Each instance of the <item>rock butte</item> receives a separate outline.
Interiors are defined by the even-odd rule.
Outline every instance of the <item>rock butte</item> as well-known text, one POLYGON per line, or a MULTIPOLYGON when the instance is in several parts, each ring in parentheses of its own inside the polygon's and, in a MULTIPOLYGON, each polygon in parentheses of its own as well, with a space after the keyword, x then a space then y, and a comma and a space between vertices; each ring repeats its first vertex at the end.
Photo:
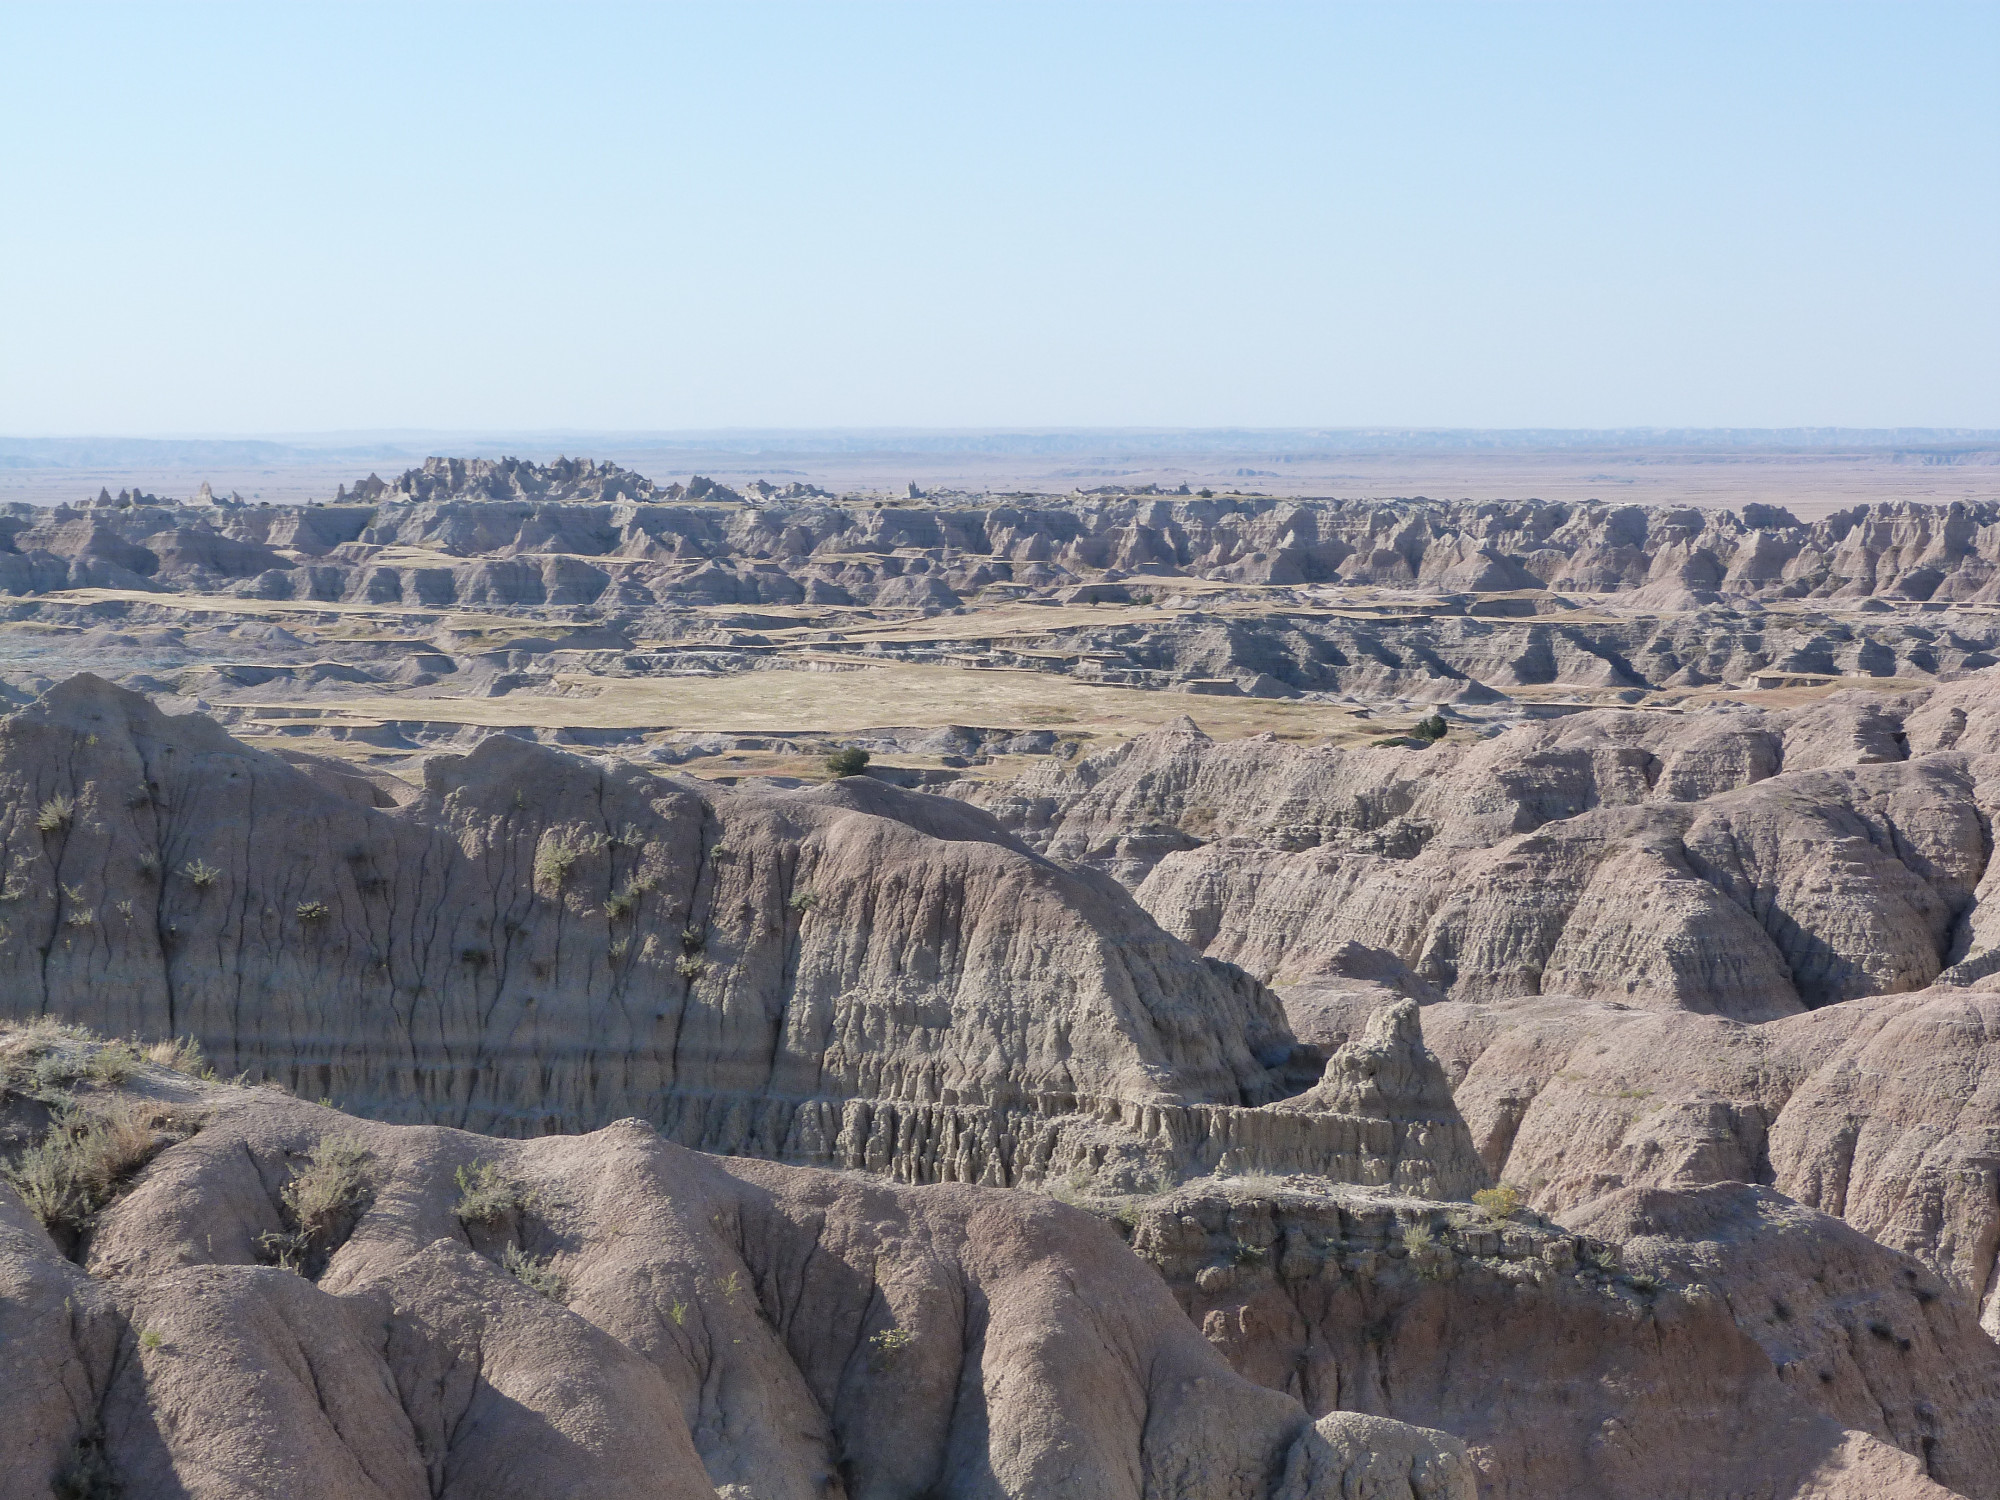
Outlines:
POLYGON ((794 486, 663 485, 608 465, 441 460, 305 508, 121 497, 8 514, 0 776, 0 1284, 0 1496, 1036 1495, 1451 1500, 2000 1496, 2000 947, 1990 829, 2000 786, 1999 506, 1867 507, 1804 526, 1783 513, 1113 494, 870 504, 794 486), (1114 730, 998 714, 980 728, 887 700, 870 731, 683 729, 675 693, 852 676, 863 662, 1144 699, 1114 730), (816 758, 843 741, 878 753, 864 773, 828 779, 816 758))

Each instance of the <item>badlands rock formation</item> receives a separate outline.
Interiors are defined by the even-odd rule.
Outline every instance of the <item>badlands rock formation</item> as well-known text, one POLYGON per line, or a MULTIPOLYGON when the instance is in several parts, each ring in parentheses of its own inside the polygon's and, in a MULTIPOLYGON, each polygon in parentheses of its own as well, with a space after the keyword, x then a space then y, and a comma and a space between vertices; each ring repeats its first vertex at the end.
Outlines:
POLYGON ((2000 1499, 2000 900, 1990 832, 2000 793, 1999 507, 1866 508, 1822 521, 1588 505, 1304 502, 1214 495, 934 496, 892 505, 767 484, 659 484, 611 465, 440 460, 317 506, 177 505, 140 492, 0 518, 0 693, 0 1024, 0 1257, 0 1413, 30 1460, 0 1469, 0 1496, 328 1494, 1098 1495, 1367 1500, 2000 1499), (278 1089, 189 1081, 55 1024, 134 1038, 278 1089), (877 754, 866 774, 829 779, 822 757, 843 742, 877 754))
POLYGON ((6 914, 0 945, 0 1014, 67 1019, 118 1033, 195 1037, 222 1068, 253 1071, 376 1115, 516 1133, 590 1128, 635 1111, 699 1148, 878 1170, 907 1179, 1009 1184, 1078 1172, 1129 1188, 1207 1169, 1306 1170, 1463 1196, 1484 1179, 1447 1094, 1406 1064, 1412 1100, 1390 1113, 1292 1036, 1270 991, 1164 935, 1114 882, 1037 857, 974 808, 854 778, 796 794, 703 789, 504 738, 431 762, 424 794, 388 807, 363 777, 250 751, 198 716, 166 717, 140 697, 81 676, 0 724, 6 914))
MULTIPOLYGON (((670 1145, 640 1121, 525 1143, 359 1121, 267 1091, 186 1084, 144 1069, 130 1088, 195 1135, 158 1153, 68 1261, 10 1186, 0 1185, 0 1309, 10 1357, 0 1363, 0 1420, 9 1436, 0 1497, 67 1493, 391 1500, 395 1497, 724 1496, 801 1500, 895 1494, 1335 1500, 1353 1494, 1472 1500, 1465 1449, 1446 1434, 1335 1418, 1323 1437, 1297 1401, 1234 1375, 1106 1226, 1045 1198, 720 1160, 670 1145), (346 1164, 330 1214, 301 1222, 299 1183, 327 1185, 333 1161, 346 1164)), ((13 1063, 84 1049, 46 1031, 4 1038, 13 1063)), ((85 1111, 133 1107, 103 1088, 84 1090, 85 1111)))
POLYGON ((1193 1185, 1139 1208, 1132 1244, 1166 1279, 1190 1317, 1245 1376, 1298 1396, 1311 1411, 1356 1410, 1453 1432, 1467 1442, 1483 1496, 1520 1500, 1552 1494, 1699 1500, 1718 1495, 1984 1496, 2000 1492, 1991 1414, 2000 1378, 2000 1353, 1945 1284, 1834 1222, 1799 1208, 1780 1258, 1761 1261, 1778 1228, 1735 1222, 1719 1232, 1711 1205, 1656 1191, 1639 1218, 1608 1205, 1582 1236, 1533 1221, 1299 1181, 1281 1186, 1244 1182, 1193 1185), (1801 1279, 1776 1335, 1762 1289, 1801 1279), (1624 1249, 1596 1237, 1606 1228, 1635 1238, 1624 1249), (1813 1282, 1825 1261, 1835 1274, 1829 1286, 1813 1282))
POLYGON ((1038 1196, 958 1185, 923 1186, 689 1153, 638 1121, 526 1142, 358 1120, 269 1090, 190 1080, 75 1032, 41 1023, 0 1033, 0 1131, 70 1143, 68 1163, 95 1129, 127 1142, 95 1215, 57 1207, 61 1246, 35 1217, 50 1214, 47 1170, 0 1185, 0 1327, 24 1357, 0 1366, 0 1413, 15 1444, 0 1493, 358 1496, 963 1494, 1441 1500, 1569 1494, 1615 1497, 1753 1495, 1918 1500, 1995 1494, 1991 1414, 2000 1356, 1949 1288, 1837 1223, 1752 1189, 1611 1201, 1597 1212, 1626 1248, 1520 1215, 1302 1179, 1213 1181, 1129 1205, 1117 1229, 1038 1196))
POLYGON ((459 557, 600 559, 569 569, 570 586, 592 603, 607 589, 634 595, 686 580, 719 560, 747 602, 798 598, 806 588, 946 598, 996 582, 1034 584, 1104 572, 1262 584, 1341 583, 1464 593, 1548 590, 1584 594, 1635 592, 1668 609, 1732 599, 1870 598, 1987 602, 2000 598, 2000 504, 1862 506, 1805 525, 1782 509, 1754 504, 1740 514, 1597 504, 1301 501, 1254 496, 1018 496, 996 505, 943 496, 928 505, 828 504, 810 487, 757 485, 749 496, 705 479, 665 487, 611 464, 433 459, 390 484, 372 475, 327 506, 176 506, 142 494, 45 512, 17 504, 8 511, 12 592, 58 587, 34 571, 58 564, 170 588, 225 575, 200 550, 203 537, 247 547, 291 547, 308 559, 273 560, 286 596, 375 598, 386 588, 450 589, 455 595, 533 586, 534 568, 456 570, 426 583, 404 575, 383 551, 415 547, 459 557))
POLYGON ((1956 679, 2000 661, 2000 616, 1989 601, 1991 507, 1868 507, 1806 525, 1766 506, 1735 515, 1576 504, 1298 501, 1251 495, 833 497, 801 484, 658 483, 609 464, 434 459, 389 482, 371 474, 324 505, 178 504, 132 490, 76 506, 0 509, 0 700, 21 705, 81 669, 262 735, 317 736, 407 752, 456 745, 500 727, 558 738, 614 734, 680 760, 778 743, 721 713, 707 716, 707 735, 677 730, 684 717, 617 706, 635 684, 650 703, 685 685, 783 673, 772 694, 813 697, 800 679, 888 667, 927 669, 882 698, 885 718, 856 725, 827 693, 784 730, 814 754, 829 711, 880 746, 956 726, 985 755, 1048 722, 1090 735, 1090 699, 1111 688, 1326 706, 1351 729, 1442 703, 1465 725, 1489 726, 1576 703, 1666 705, 1731 687, 1868 679, 1914 686, 1956 679), (970 724, 896 706, 973 673, 1029 674, 1061 685, 1067 712, 970 724), (512 698, 506 714, 469 713, 463 701, 512 698))
POLYGON ((1009 783, 957 784, 948 791, 986 806, 1009 828, 1054 858, 1102 870, 1127 884, 1170 932, 1283 988, 1337 982, 1356 945, 1388 955, 1437 991, 1464 1000, 1557 993, 1761 1021, 1841 1000, 1966 980, 1991 965, 1980 896, 1990 857, 1989 811, 2000 785, 1982 734, 1992 688, 1975 678, 1923 694, 1849 691, 1793 711, 1711 710, 1697 714, 1590 712, 1428 750, 1304 748, 1268 741, 1213 742, 1188 720, 1068 767, 1050 765, 1009 783))
MULTIPOLYGON (((1734 514, 1589 504, 1295 501, 1262 496, 944 496, 897 504, 760 482, 736 491, 702 478, 664 486, 608 464, 435 459, 389 483, 371 475, 328 505, 170 504, 143 493, 48 510, 18 504, 0 513, 0 591, 28 600, 13 617, 51 628, 139 625, 151 663, 201 661, 172 634, 186 607, 143 602, 175 596, 382 611, 428 636, 446 673, 465 669, 435 626, 437 610, 528 611, 610 631, 592 671, 637 676, 798 665, 797 642, 765 633, 768 625, 842 635, 854 609, 932 615, 1026 600, 1110 607, 1100 619, 871 642, 869 659, 981 663, 1139 689, 1195 685, 1208 692, 1493 704, 1522 689, 1644 695, 1740 682, 1756 674, 1939 679, 2000 660, 2000 622, 1987 607, 2000 587, 2000 506, 1865 506, 1806 525, 1769 506, 1734 514), (718 630, 709 610, 738 607, 743 630, 718 630), (109 589, 127 596, 79 600, 72 591, 109 589)), ((498 677, 560 668, 547 651, 519 651, 498 677)), ((237 651, 236 660, 293 669, 290 652, 237 651)), ((365 675, 380 655, 353 644, 342 654, 365 675)), ((857 649, 822 637, 816 651, 857 649)))
POLYGON ((1489 1170, 1524 1188, 1540 1208, 1566 1216, 1617 1190, 1729 1183, 1766 1184, 1802 1204, 1833 1214, 1888 1248, 1908 1254, 1973 1302, 1990 1333, 1999 1330, 2000 1197, 1994 1163, 1994 1090, 2000 1086, 2000 1058, 1992 1039, 2000 1022, 2000 993, 1934 987, 1911 995, 1854 1001, 1759 1026, 1561 998, 1425 1008, 1426 1035, 1459 1081, 1454 1094, 1489 1170))

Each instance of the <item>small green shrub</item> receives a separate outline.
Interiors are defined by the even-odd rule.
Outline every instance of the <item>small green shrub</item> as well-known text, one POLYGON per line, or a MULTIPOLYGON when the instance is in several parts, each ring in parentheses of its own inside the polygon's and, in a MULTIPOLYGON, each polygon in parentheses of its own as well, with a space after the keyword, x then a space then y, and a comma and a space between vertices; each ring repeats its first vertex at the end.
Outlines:
POLYGON ((214 1076, 198 1041, 190 1035, 154 1043, 145 1049, 144 1058, 148 1062, 197 1079, 210 1078, 214 1076))
POLYGON ((293 1177, 280 1196, 303 1229, 320 1236, 335 1226, 338 1220, 358 1206, 367 1191, 370 1179, 365 1165, 373 1157, 360 1140, 352 1136, 330 1136, 322 1139, 309 1154, 307 1168, 293 1177))
POLYGON ((123 1493, 105 1453, 101 1436, 94 1432, 77 1440, 68 1458, 53 1481, 52 1500, 119 1500, 123 1493))
POLYGON ((1425 741, 1434 743, 1447 737, 1450 728, 1442 716, 1436 713, 1416 723, 1412 730, 1414 736, 1425 741))
POLYGON ((1405 1224, 1400 1231, 1400 1239, 1406 1251, 1413 1256, 1420 1255, 1434 1248, 1437 1240, 1428 1222, 1417 1220, 1405 1224))
POLYGON ((651 877, 631 879, 623 889, 612 893, 606 900, 605 908, 608 916, 614 920, 623 918, 634 910, 642 896, 656 888, 658 882, 651 877))
POLYGON ((280 1191, 281 1210, 288 1229, 259 1237, 264 1249, 278 1265, 316 1276, 364 1206, 372 1187, 367 1164, 373 1156, 355 1136, 330 1136, 322 1138, 307 1155, 307 1163, 280 1191))
POLYGON ((100 1084, 116 1085, 126 1081, 140 1062, 136 1049, 128 1042, 112 1041, 90 1053, 87 1066, 88 1076, 100 1084))
POLYGON ((87 1058, 74 1051, 63 1049, 49 1051, 36 1058, 28 1075, 33 1093, 45 1097, 65 1091, 86 1073, 88 1066, 87 1058))
POLYGON ((310 924, 325 921, 330 915, 330 907, 326 902, 314 900, 300 903, 295 907, 295 915, 300 922, 310 924))
POLYGON ((582 847, 559 836, 548 836, 538 847, 534 864, 534 874, 537 884, 558 891, 566 881, 573 867, 585 851, 582 847))
POLYGON ((159 1349, 164 1344, 164 1338, 157 1330, 147 1329, 140 1336, 138 1342, 142 1348, 151 1351, 159 1349))
POLYGON ((530 1289, 557 1303, 566 1303, 568 1294, 567 1280, 552 1268, 547 1259, 530 1256, 511 1243, 503 1251, 503 1267, 530 1289))
POLYGON ((684 1327, 690 1304, 683 1300, 677 1300, 670 1305, 669 1315, 677 1327, 684 1327))
POLYGON ((1472 1201, 1488 1218, 1496 1220, 1511 1218, 1523 1206, 1520 1192, 1510 1185, 1503 1183, 1495 1187, 1479 1190, 1473 1194, 1472 1201))
POLYGON ((461 1223, 491 1225, 514 1213, 524 1205, 522 1195, 514 1183, 506 1178, 497 1163, 476 1160, 470 1167, 460 1166, 454 1176, 461 1194, 454 1210, 461 1223))
POLYGON ((904 1353, 916 1344, 916 1334, 909 1329, 893 1327, 881 1330, 870 1336, 868 1341, 870 1348, 869 1364, 871 1369, 878 1373, 888 1368, 904 1353))
POLYGON ((184 865, 183 874, 196 888, 204 890, 212 886, 222 873, 218 868, 201 859, 196 859, 184 865))
POLYGON ((680 941, 684 954, 699 954, 705 947, 705 933, 702 929, 692 926, 683 927, 680 937, 680 941))
POLYGON ((684 954, 675 961, 675 972, 684 979, 691 981, 698 979, 706 972, 706 961, 697 954, 684 954))
POLYGON ((803 913, 811 909, 817 904, 818 898, 816 892, 808 889, 795 892, 788 900, 787 906, 795 912, 803 913))
POLYGON ((121 1185, 177 1137, 167 1132, 174 1119, 165 1107, 116 1099, 100 1107, 64 1109, 43 1139, 0 1170, 30 1210, 59 1241, 73 1244, 93 1223, 121 1185))
POLYGON ((75 810, 75 799, 63 794, 57 794, 41 803, 37 813, 36 826, 43 834, 52 834, 60 830, 70 822, 75 810))
POLYGON ((846 746, 829 753, 823 761, 831 777, 840 778, 861 774, 870 762, 869 752, 858 747, 846 746))

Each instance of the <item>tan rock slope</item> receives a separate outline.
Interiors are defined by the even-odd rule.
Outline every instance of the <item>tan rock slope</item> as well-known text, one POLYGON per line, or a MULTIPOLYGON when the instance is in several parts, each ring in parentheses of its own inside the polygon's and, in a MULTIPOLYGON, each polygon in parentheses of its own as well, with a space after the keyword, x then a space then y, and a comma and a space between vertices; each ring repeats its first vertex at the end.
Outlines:
POLYGON ((953 785, 948 793, 987 807, 1023 840, 1063 861, 1103 870, 1127 884, 1167 930, 1283 989, 1339 987, 1359 945, 1455 1000, 1565 994, 1760 1021, 1859 996, 1916 990, 1941 978, 1964 983, 1994 965, 1982 888, 1991 861, 1990 814, 2000 782, 1986 723, 2000 689, 1981 678, 1900 696, 1850 690, 1804 709, 1582 714, 1429 749, 1298 748, 1271 739, 1213 743, 1187 720, 1067 767, 1046 764, 1011 782, 953 785))
POLYGON ((1710 1205, 1691 1200, 1668 1230, 1680 1194, 1653 1192, 1641 1218, 1607 1209, 1579 1235, 1521 1215, 1500 1215, 1321 1184, 1241 1180, 1190 1185, 1137 1207, 1132 1246, 1162 1274, 1191 1318, 1244 1375, 1298 1396, 1311 1412, 1362 1411, 1463 1437, 1487 1500, 1572 1496, 1606 1500, 1712 1500, 1712 1496, 1837 1496, 1868 1500, 2000 1494, 1992 1411, 2000 1383, 2000 1354, 1949 1286, 1826 1217, 1770 1199, 1766 1222, 1750 1211, 1721 1229, 1710 1205), (1786 1276, 1802 1280, 1774 1337, 1766 1291, 1786 1276), (1607 1229, 1637 1237, 1623 1248, 1598 1237, 1607 1229))
POLYGON ((1567 1219, 1580 1232, 1621 1243, 1622 1261, 1639 1273, 1703 1285, 1719 1295, 1739 1329, 1758 1343, 1789 1390, 1848 1429, 1863 1431, 1920 1459, 1931 1477, 1967 1496, 2000 1492, 2000 1349, 1978 1326, 1972 1304, 1918 1261, 1882 1247, 1847 1225, 1762 1188, 1737 1183, 1684 1192, 1637 1188, 1609 1195, 1567 1219))
MULTIPOLYGON (((1472 1500, 1464 1447, 1444 1434, 1334 1420, 1322 1436, 1296 1400, 1235 1376, 1105 1225, 1045 1198, 962 1186, 903 1187, 863 1176, 720 1160, 670 1145, 639 1121, 526 1143, 360 1121, 265 1090, 178 1083, 137 1065, 128 1090, 85 1084, 72 1098, 93 1119, 139 1100, 198 1133, 158 1152, 66 1260, 11 1186, 0 1184, 0 1425, 9 1435, 0 1496, 322 1497, 327 1500, 748 1496, 801 1500, 887 1495, 1327 1500, 1358 1494, 1421 1500, 1472 1500)), ((49 1031, 1 1039, 12 1062, 105 1070, 101 1051, 49 1031)))
POLYGON ((1764 1184, 1808 1207, 1838 1216, 1885 1247, 1912 1256, 1978 1308, 1989 1334, 2000 1328, 2000 1200, 1994 1162, 2000 1059, 1993 1040, 2000 1023, 2000 992, 1935 987, 1915 994, 1849 1002, 1760 1026, 1562 998, 1426 1007, 1425 1032, 1456 1084, 1455 1098, 1489 1171, 1521 1187, 1539 1208, 1565 1216, 1593 1213, 1595 1200, 1623 1191, 1733 1183, 1764 1184))
POLYGON ((1931 1500, 1996 1494, 1992 1413, 2000 1356, 1947 1284, 1825 1217, 1749 1188, 1609 1199, 1581 1235, 1495 1203, 1480 1210, 1310 1179, 1229 1179, 1126 1202, 1114 1227, 1037 1195, 957 1184, 920 1185, 686 1152, 638 1121, 524 1142, 358 1120, 269 1090, 191 1080, 81 1034, 39 1023, 0 1033, 0 1122, 16 1161, 0 1196, 0 1417, 12 1444, 0 1496, 449 1496, 1119 1496, 1293 1500, 1767 1496, 1774 1500, 1931 1500))
MULTIPOLYGON (((1166 936, 1114 882, 1040 858, 975 809, 856 778, 793 794, 707 789, 501 737, 430 763, 424 795, 387 808, 359 778, 309 777, 281 758, 246 749, 200 716, 165 717, 140 697, 79 676, 0 724, 0 859, 5 859, 0 1015, 70 1019, 116 1033, 195 1037, 225 1070, 250 1070, 382 1118, 438 1121, 513 1134, 589 1128, 636 1111, 693 1147, 934 1180, 1010 1183, 1080 1173, 1129 1186, 1170 1182, 1185 1170, 1316 1170, 1369 1183, 1393 1180, 1402 1127, 1330 1108, 1269 1106, 1312 1085, 1325 1054, 1296 1044, 1270 991, 1166 936)), ((1445 1135, 1424 1148, 1431 1189, 1462 1196, 1485 1180, 1462 1126, 1432 1111, 1445 1135)))

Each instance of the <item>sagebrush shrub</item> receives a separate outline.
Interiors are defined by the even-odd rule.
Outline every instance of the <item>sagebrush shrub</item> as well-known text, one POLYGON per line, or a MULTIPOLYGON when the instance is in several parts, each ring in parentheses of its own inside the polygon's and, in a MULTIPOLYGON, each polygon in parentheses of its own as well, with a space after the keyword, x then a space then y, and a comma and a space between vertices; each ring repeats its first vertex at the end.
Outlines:
POLYGON ((463 1223, 491 1225, 522 1207, 523 1197, 515 1184, 506 1178, 497 1164, 485 1161, 475 1161, 469 1167, 460 1165, 454 1176, 460 1193, 454 1212, 463 1223))
POLYGON ((1473 1193, 1472 1202, 1488 1217, 1494 1219, 1506 1219, 1514 1215, 1522 1207, 1522 1199, 1518 1190, 1510 1185, 1503 1183, 1495 1187, 1481 1190, 1473 1193))
POLYGON ((0 1170, 28 1207, 58 1239, 72 1242, 89 1229, 122 1184, 176 1138, 167 1128, 175 1122, 167 1107, 115 1098, 100 1104, 70 1107, 62 1111, 44 1138, 0 1170))
POLYGON ((281 1211, 288 1227, 283 1232, 261 1236, 264 1250, 280 1265, 315 1276, 350 1227, 370 1195, 373 1180, 367 1165, 373 1156, 357 1136, 325 1136, 308 1152, 306 1163, 280 1191, 281 1211))

